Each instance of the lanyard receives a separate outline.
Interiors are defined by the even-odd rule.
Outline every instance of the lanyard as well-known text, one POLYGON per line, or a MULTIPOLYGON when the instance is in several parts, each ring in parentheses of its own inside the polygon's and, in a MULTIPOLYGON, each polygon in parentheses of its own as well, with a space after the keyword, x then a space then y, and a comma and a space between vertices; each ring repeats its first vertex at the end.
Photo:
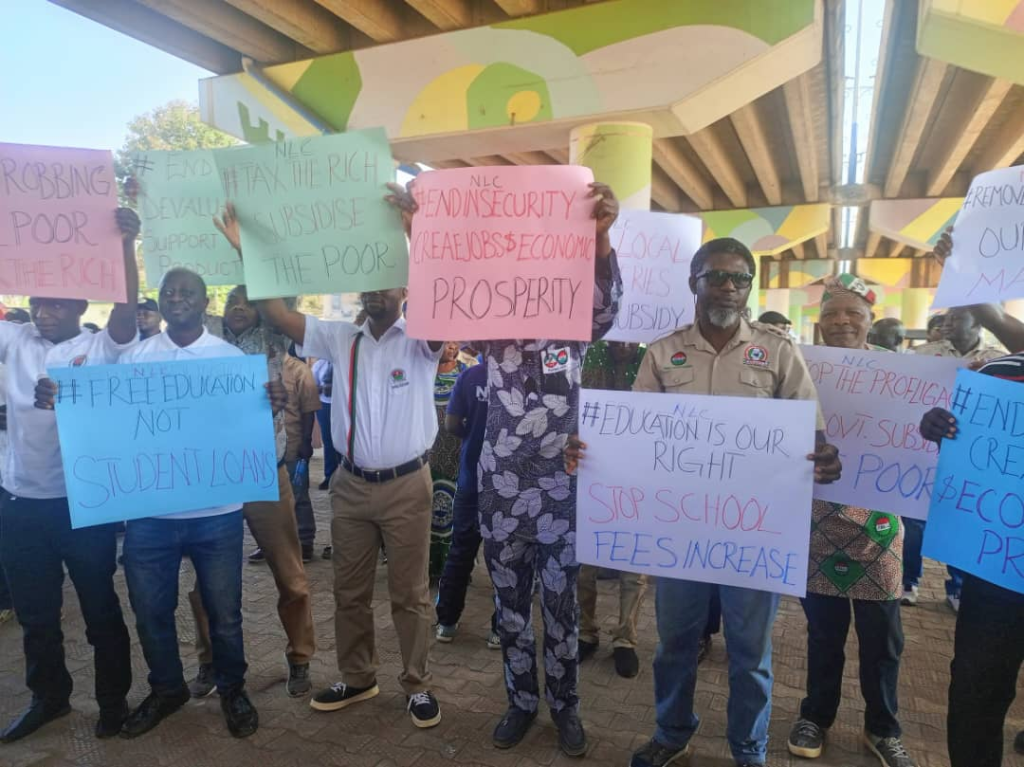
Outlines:
POLYGON ((360 331, 355 337, 352 344, 350 356, 349 382, 349 399, 348 406, 350 423, 347 438, 347 458, 354 464, 353 458, 356 423, 356 393, 358 361, 358 351, 363 335, 360 331))

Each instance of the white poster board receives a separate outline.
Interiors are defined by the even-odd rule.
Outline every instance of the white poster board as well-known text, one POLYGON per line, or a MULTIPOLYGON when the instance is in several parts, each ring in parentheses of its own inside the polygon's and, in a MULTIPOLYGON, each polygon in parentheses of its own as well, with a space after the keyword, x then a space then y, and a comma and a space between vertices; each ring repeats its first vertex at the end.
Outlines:
POLYGON ((919 428, 922 415, 935 406, 950 410, 950 398, 958 369, 966 363, 962 359, 910 354, 844 349, 805 345, 801 349, 815 383, 826 424, 827 441, 838 447, 843 466, 842 478, 835 483, 814 485, 814 498, 848 504, 922 520, 926 519, 936 472, 938 446, 921 438, 919 428))
POLYGON ((932 308, 962 306, 983 303, 993 303, 1024 296, 1024 165, 985 172, 974 178, 955 221, 952 253, 945 263, 932 308))
POLYGON ((814 448, 816 407, 811 401, 612 391, 583 389, 580 396, 580 437, 588 446, 579 470, 577 493, 577 557, 579 562, 656 576, 707 582, 803 596, 806 590, 814 465, 805 458, 814 448))
POLYGON ((623 294, 614 325, 604 340, 629 342, 650 343, 673 332, 678 328, 694 321, 694 300, 688 284, 692 256, 701 245, 702 223, 700 219, 688 215, 623 209, 610 232, 611 243, 615 249, 623 280, 623 294))

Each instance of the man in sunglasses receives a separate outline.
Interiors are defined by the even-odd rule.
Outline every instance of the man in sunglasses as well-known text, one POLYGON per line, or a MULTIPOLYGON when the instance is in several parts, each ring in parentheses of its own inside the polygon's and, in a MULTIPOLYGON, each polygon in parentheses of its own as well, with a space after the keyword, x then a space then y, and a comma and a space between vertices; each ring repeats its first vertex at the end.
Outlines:
MULTIPOLYGON (((649 346, 633 387, 634 391, 675 392, 781 399, 817 400, 815 387, 796 343, 761 323, 748 321, 742 317, 756 271, 755 259, 747 247, 733 238, 718 238, 703 245, 692 258, 689 284, 696 297, 696 322, 649 346)), ((654 664, 657 727, 653 738, 633 755, 630 767, 659 767, 686 763, 690 741, 700 722, 693 708, 699 646, 707 615, 713 584, 658 578, 656 598, 656 614, 660 641, 654 664)), ((730 586, 719 586, 721 606, 728 642, 730 693, 727 736, 738 767, 756 767, 765 763, 772 687, 771 632, 779 600, 779 594, 730 586)), ((815 482, 833 482, 841 475, 837 448, 825 443, 823 418, 818 412, 816 453, 807 457, 815 462, 815 482)))

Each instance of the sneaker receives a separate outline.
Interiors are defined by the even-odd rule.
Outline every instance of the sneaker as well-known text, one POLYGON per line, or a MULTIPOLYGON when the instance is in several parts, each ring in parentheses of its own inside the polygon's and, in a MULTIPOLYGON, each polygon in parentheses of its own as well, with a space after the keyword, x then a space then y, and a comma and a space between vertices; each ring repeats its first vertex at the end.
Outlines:
POLYGON ((626 678, 632 678, 637 676, 639 671, 639 662, 637 654, 633 648, 625 647, 618 647, 613 649, 613 657, 616 673, 620 676, 626 678))
POLYGON ((905 606, 915 606, 918 604, 919 594, 919 590, 917 586, 911 586, 909 587, 904 587, 903 594, 901 600, 901 604, 905 606))
POLYGON ((0 625, 2 625, 15 619, 15 614, 13 609, 2 609, 0 612, 0 625))
POLYGON ((800 718, 793 726, 788 737, 788 749, 791 754, 804 758, 813 759, 820 757, 822 753, 825 736, 825 731, 816 724, 806 719, 800 718))
POLYGON ((307 545, 301 545, 301 555, 303 563, 309 563, 313 561, 314 557, 314 548, 312 544, 307 545))
POLYGON ((599 643, 580 640, 578 642, 578 649, 579 661, 582 662, 592 657, 599 647, 599 643))
POLYGON ((487 645, 489 649, 500 650, 501 648, 501 641, 500 637, 496 631, 491 631, 489 636, 487 640, 487 645))
POLYGON ((333 555, 333 549, 332 545, 328 545, 324 547, 321 557, 324 560, 331 560, 333 555))
POLYGON ((296 664, 288 661, 288 678, 286 684, 286 690, 289 697, 295 698, 302 697, 309 693, 312 687, 310 676, 309 663, 296 664))
POLYGON ((959 612, 960 602, 960 596, 956 595, 949 594, 947 597, 947 602, 955 614, 959 612))
POLYGON ((1017 734, 1014 743, 1014 750, 1020 754, 1024 754, 1024 730, 1023 730, 1017 734))
POLYGON ((863 738, 868 748, 879 760, 883 767, 915 767, 915 764, 903 745, 900 738, 896 737, 880 738, 864 731, 863 738))
POLYGON ((536 710, 529 712, 511 706, 495 728, 492 737, 492 744, 499 749, 510 749, 522 741, 537 715, 536 710))
POLYGON ((191 696, 196 699, 208 697, 216 690, 216 685, 214 681, 213 668, 212 664, 200 664, 195 679, 188 686, 191 696))
POLYGON ((552 718, 558 730, 560 749, 567 755, 573 757, 580 757, 586 753, 588 744, 582 722, 576 710, 563 710, 552 714, 552 718))
POLYGON ((699 641, 697 659, 697 664, 699 665, 708 657, 712 643, 712 639, 711 635, 706 637, 702 637, 699 641))
POLYGON ((221 697, 221 707, 230 733, 233 737, 240 738, 248 737, 256 732, 259 722, 258 713, 243 688, 239 688, 221 697))
POLYGON ((458 624, 451 626, 447 626, 437 623, 435 630, 435 636, 438 642, 445 643, 451 643, 457 634, 458 624))
POLYGON ((367 687, 352 687, 339 682, 316 694, 310 702, 311 708, 320 711, 334 711, 342 709, 352 704, 376 697, 379 693, 379 688, 376 682, 367 687))
POLYGON ((257 564, 264 563, 266 560, 265 556, 261 548, 256 548, 248 557, 249 563, 253 564, 257 564))
POLYGON ((672 748, 661 744, 652 738, 648 743, 633 753, 630 763, 630 767, 666 767, 670 765, 677 765, 683 767, 689 764, 690 750, 688 745, 682 748, 672 748))
POLYGON ((414 725, 419 728, 430 728, 439 724, 441 720, 441 714, 438 702, 433 694, 429 690, 408 696, 407 707, 414 725))

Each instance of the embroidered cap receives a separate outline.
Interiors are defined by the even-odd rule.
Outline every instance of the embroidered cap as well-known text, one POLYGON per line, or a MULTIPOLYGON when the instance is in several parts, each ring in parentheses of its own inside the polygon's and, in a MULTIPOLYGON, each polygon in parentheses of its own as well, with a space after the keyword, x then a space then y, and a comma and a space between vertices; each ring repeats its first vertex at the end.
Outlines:
POLYGON ((864 300, 873 307, 877 299, 875 292, 868 287, 862 279, 849 273, 842 273, 835 276, 829 277, 824 280, 825 291, 822 296, 822 304, 833 297, 844 294, 853 294, 864 300))

